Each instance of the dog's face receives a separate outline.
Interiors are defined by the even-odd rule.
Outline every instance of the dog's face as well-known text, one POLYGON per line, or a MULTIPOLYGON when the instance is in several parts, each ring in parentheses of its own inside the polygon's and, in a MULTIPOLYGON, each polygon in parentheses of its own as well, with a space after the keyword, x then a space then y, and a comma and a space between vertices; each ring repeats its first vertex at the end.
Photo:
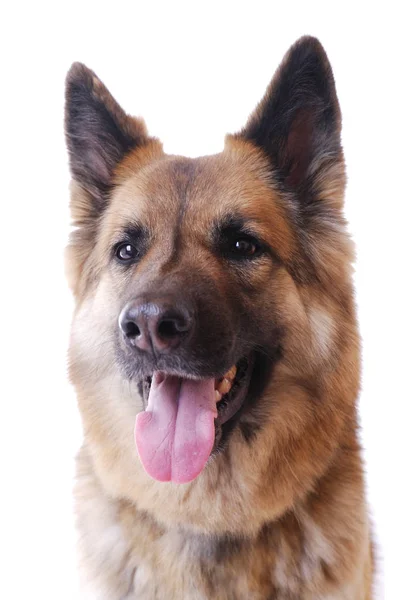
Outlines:
MULTIPOLYGON (((343 160, 340 142, 340 115, 331 72, 325 53, 317 41, 306 37, 290 50, 267 93, 242 132, 228 137, 222 154, 193 159, 165 155, 159 142, 148 137, 142 121, 126 116, 96 76, 82 65, 73 66, 67 82, 66 126, 73 179, 72 211, 76 226, 68 252, 70 280, 77 299, 71 346, 72 378, 77 387, 88 441, 102 453, 111 436, 119 453, 127 440, 129 426, 146 472, 157 481, 189 482, 216 462, 235 444, 236 452, 266 435, 275 440, 274 422, 285 421, 286 411, 306 422, 311 406, 306 400, 297 401, 296 412, 288 399, 280 407, 273 393, 277 382, 305 387, 323 385, 322 371, 334 372, 345 332, 337 324, 339 320, 353 333, 352 297, 349 279, 349 248, 341 213, 344 178, 343 160)), ((285 424, 287 434, 294 424, 285 424)))
POLYGON ((266 298, 265 283, 271 278, 277 258, 271 245, 281 235, 284 247, 288 245, 286 225, 265 182, 229 155, 194 160, 162 157, 142 171, 122 181, 111 202, 103 222, 104 240, 102 254, 106 257, 110 289, 117 307, 112 324, 115 337, 116 355, 125 376, 143 382, 158 370, 179 377, 199 379, 220 377, 260 347, 265 352, 278 341, 274 333, 274 298, 266 298))

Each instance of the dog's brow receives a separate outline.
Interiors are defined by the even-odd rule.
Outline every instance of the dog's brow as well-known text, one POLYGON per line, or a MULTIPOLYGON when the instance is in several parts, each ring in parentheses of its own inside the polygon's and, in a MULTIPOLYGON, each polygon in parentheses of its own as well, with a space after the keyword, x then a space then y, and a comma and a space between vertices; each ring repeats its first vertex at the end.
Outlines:
POLYGON ((136 239, 145 237, 148 233, 145 227, 138 222, 136 222, 127 224, 117 231, 116 236, 119 240, 121 238, 132 239, 136 239))
POLYGON ((258 236, 262 236, 262 232, 260 229, 259 223, 253 219, 247 218, 242 215, 238 215, 231 213, 215 222, 215 226, 214 228, 216 233, 223 231, 228 229, 235 230, 248 234, 258 236))

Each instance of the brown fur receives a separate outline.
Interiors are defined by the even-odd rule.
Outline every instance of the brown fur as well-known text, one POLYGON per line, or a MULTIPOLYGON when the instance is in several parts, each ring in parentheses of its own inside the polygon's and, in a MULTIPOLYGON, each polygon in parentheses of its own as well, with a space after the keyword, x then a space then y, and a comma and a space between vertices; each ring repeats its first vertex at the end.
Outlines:
MULTIPOLYGON (((353 252, 343 219, 344 163, 340 147, 333 161, 333 149, 314 152, 320 139, 311 145, 314 156, 309 165, 293 162, 280 182, 276 170, 287 159, 256 138, 253 131, 292 57, 288 55, 256 112, 242 133, 227 137, 225 150, 219 155, 193 159, 164 155, 160 142, 146 137, 143 124, 124 114, 97 78, 92 93, 105 104, 110 118, 127 132, 121 146, 99 168, 102 178, 82 176, 81 166, 91 155, 85 146, 77 160, 68 110, 71 86, 95 76, 81 66, 72 67, 67 90, 67 129, 74 181, 71 208, 76 228, 67 253, 68 276, 77 301, 71 337, 71 378, 76 388, 86 441, 78 455, 76 493, 81 559, 85 580, 100 600, 238 599, 269 600, 299 599, 364 600, 371 598, 372 556, 357 428, 356 402, 359 386, 359 337, 356 324, 351 275, 353 252), (138 458, 133 435, 135 416, 143 408, 134 380, 124 377, 114 355, 114 331, 119 312, 133 290, 171 278, 185 288, 208 276, 218 299, 237 293, 255 322, 280 331, 280 353, 257 407, 244 413, 223 451, 213 456, 195 481, 184 485, 155 482, 145 473, 138 458), (270 245, 273 254, 254 267, 229 267, 210 250, 210 234, 215 220, 229 212, 241 214, 270 245), (144 223, 152 235, 152 245, 132 274, 121 274, 110 262, 110 250, 127 223, 144 223), (319 205, 294 209, 291 191, 309 167, 313 172, 313 188, 301 191, 319 205)), ((293 125, 287 152, 300 152, 315 112, 293 125)), ((332 77, 324 52, 317 41, 306 38, 293 48, 297 51, 305 45, 320 57, 328 78, 332 77)), ((334 134, 339 136, 340 122, 338 104, 333 91, 334 134)))

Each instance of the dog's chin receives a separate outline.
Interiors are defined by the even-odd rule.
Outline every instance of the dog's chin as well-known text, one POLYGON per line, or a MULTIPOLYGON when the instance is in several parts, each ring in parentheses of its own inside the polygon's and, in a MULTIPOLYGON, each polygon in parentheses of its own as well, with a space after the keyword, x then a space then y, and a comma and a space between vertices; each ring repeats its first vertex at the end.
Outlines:
MULTIPOLYGON (((213 452, 221 451, 227 441, 229 436, 244 413, 254 405, 256 401, 268 384, 271 372, 271 365, 265 356, 255 351, 243 357, 227 371, 232 376, 228 385, 226 377, 227 373, 215 377, 216 402, 217 414, 215 421, 215 440, 213 452), (224 383, 229 390, 225 393, 219 393, 219 389, 224 391, 224 383)), ((153 375, 138 379, 138 388, 143 401, 144 409, 146 409, 153 375)), ((185 379, 200 379, 199 375, 186 369, 182 370, 174 369, 165 371, 166 374, 185 379)))

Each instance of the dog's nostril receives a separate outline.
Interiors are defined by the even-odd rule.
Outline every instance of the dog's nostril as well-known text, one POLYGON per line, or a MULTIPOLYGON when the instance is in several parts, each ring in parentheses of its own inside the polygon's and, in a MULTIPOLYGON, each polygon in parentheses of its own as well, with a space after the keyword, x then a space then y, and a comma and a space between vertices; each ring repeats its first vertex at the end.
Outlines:
POLYGON ((140 329, 136 323, 132 321, 128 321, 125 325, 124 331, 126 336, 130 338, 134 338, 138 337, 141 333, 140 329))
POLYGON ((186 331, 186 327, 181 324, 177 321, 172 319, 165 319, 160 321, 158 325, 158 335, 163 338, 171 338, 175 337, 181 333, 183 333, 186 331))

